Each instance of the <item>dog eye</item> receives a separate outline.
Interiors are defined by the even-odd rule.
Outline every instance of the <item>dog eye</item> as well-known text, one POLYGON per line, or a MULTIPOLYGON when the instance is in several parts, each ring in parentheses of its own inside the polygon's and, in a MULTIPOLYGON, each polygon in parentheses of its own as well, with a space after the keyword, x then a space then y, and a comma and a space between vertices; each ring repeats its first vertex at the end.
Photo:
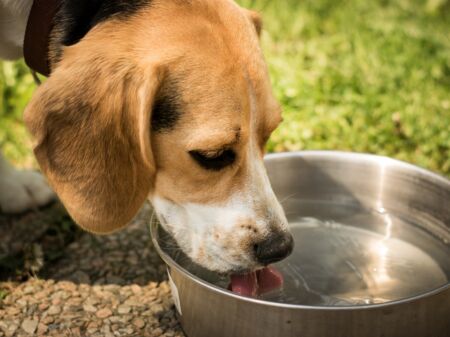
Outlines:
POLYGON ((210 170, 214 170, 218 171, 234 163, 236 158, 236 154, 233 150, 229 149, 225 149, 218 152, 204 152, 196 150, 190 151, 188 152, 194 160, 201 166, 206 169, 210 170))

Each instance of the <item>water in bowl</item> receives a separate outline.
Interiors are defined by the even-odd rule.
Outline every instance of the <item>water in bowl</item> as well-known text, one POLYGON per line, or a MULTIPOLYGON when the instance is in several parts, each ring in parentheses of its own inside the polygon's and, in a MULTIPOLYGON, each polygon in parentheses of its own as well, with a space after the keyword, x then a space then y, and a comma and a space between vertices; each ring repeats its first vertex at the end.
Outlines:
MULTIPOLYGON (((300 213, 321 214, 323 218, 299 215, 289 219, 291 229, 295 242, 295 249, 290 257, 274 265, 284 276, 284 284, 281 289, 262 295, 261 299, 273 302, 317 306, 338 306, 367 305, 409 298, 448 284, 450 277, 450 248, 447 230, 435 231, 427 230, 438 228, 431 224, 418 226, 402 217, 387 213, 384 209, 371 211, 356 209, 342 211, 342 205, 325 204, 321 206, 316 204, 312 207, 305 201, 295 204, 302 205, 304 212, 298 207, 300 213), (330 220, 330 215, 339 220, 330 220), (437 231, 442 235, 434 235, 437 231)), ((183 258, 182 254, 177 256, 177 262, 194 274, 207 281, 223 288, 227 288, 229 279, 202 269, 183 258)))
MULTIPOLYGON (((298 304, 331 306, 344 305, 359 305, 381 303, 410 297, 446 284, 449 278, 439 264, 426 252, 408 242, 367 230, 330 221, 323 221, 312 218, 303 218, 291 223, 292 232, 296 240, 296 248, 289 258, 277 264, 277 267, 284 277, 284 287, 278 291, 264 295, 262 299, 278 302, 298 304)), ((433 250, 444 248, 437 245, 429 248, 433 250)))

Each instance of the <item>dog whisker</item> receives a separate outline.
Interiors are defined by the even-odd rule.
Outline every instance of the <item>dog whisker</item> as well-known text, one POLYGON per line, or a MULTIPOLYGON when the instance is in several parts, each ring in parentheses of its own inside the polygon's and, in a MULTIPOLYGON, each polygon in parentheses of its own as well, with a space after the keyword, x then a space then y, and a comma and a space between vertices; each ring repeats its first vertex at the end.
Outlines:
POLYGON ((282 206, 283 204, 283 203, 287 201, 298 194, 299 193, 294 193, 292 194, 287 196, 281 200, 279 201, 282 206))

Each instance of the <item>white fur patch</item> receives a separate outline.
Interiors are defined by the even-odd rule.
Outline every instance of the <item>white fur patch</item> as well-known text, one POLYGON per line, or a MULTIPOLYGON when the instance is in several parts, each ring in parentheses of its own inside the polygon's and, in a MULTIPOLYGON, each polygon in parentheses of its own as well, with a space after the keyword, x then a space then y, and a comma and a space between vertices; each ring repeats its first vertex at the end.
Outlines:
MULTIPOLYGON (((245 239, 251 234, 239 227, 242 219, 255 219, 255 214, 238 195, 231 198, 227 205, 204 205, 192 203, 177 205, 165 199, 158 197, 153 197, 151 201, 164 228, 172 234, 183 251, 193 260, 207 268, 224 272, 232 269, 249 268, 253 267, 253 262, 247 251, 240 251, 240 241, 245 239)), ((262 221, 258 226, 264 227, 262 221)))
POLYGON ((56 198, 55 194, 48 186, 42 175, 37 172, 31 171, 20 171, 15 169, 11 166, 2 158, 0 153, 0 211, 4 213, 19 213, 45 205, 56 198))

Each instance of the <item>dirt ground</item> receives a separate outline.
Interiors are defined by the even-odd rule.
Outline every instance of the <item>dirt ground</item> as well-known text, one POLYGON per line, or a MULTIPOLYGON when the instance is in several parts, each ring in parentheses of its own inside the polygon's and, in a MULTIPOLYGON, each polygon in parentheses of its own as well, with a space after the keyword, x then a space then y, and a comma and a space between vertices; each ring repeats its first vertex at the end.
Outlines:
POLYGON ((164 265, 151 244, 148 226, 151 210, 147 204, 129 227, 120 232, 106 236, 95 236, 80 230, 73 224, 60 205, 56 204, 45 209, 14 217, 0 216, 0 337, 19 336, 169 336, 184 336, 176 318, 164 265))

